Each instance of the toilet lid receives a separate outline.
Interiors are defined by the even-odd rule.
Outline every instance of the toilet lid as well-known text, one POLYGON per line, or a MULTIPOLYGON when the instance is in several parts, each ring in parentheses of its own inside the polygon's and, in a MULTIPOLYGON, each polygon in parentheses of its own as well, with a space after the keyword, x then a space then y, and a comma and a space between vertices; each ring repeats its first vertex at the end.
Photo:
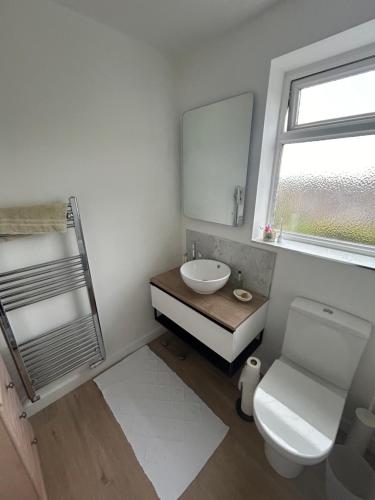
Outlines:
POLYGON ((254 396, 254 416, 259 430, 265 439, 272 446, 282 453, 292 455, 298 463, 305 464, 316 463, 325 458, 333 445, 340 421, 347 393, 324 385, 282 360, 276 360, 258 386, 254 396))

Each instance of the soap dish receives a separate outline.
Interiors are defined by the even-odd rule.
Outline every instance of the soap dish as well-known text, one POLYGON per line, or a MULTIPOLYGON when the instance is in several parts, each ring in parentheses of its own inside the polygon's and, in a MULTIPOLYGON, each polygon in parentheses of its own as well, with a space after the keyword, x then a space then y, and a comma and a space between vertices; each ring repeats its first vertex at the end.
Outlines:
POLYGON ((251 293, 245 290, 241 289, 235 289, 233 292, 234 296, 239 300, 243 302, 247 302, 251 301, 253 297, 251 293))

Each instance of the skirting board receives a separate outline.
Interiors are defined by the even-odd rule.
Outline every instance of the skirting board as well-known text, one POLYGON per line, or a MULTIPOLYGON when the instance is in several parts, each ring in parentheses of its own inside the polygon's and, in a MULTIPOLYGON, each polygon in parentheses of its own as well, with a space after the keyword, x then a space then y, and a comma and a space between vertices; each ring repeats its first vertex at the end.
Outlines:
POLYGON ((65 395, 89 380, 95 377, 135 351, 147 344, 165 332, 165 328, 158 326, 147 334, 132 342, 120 352, 115 355, 108 358, 96 368, 92 369, 87 369, 81 372, 71 374, 64 377, 59 381, 46 388, 39 391, 40 396, 40 400, 34 403, 30 401, 25 401, 24 408, 28 416, 34 415, 65 395))

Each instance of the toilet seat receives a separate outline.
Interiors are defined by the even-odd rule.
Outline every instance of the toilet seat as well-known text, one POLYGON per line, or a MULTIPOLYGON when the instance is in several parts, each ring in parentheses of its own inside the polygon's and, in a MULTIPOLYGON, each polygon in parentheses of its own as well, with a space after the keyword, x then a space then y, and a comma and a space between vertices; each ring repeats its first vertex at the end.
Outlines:
POLYGON ((284 359, 280 359, 275 361, 258 386, 254 395, 254 416, 258 429, 267 443, 282 455, 295 462, 302 465, 312 465, 325 459, 333 446, 344 406, 347 392, 333 387, 303 372, 284 359))

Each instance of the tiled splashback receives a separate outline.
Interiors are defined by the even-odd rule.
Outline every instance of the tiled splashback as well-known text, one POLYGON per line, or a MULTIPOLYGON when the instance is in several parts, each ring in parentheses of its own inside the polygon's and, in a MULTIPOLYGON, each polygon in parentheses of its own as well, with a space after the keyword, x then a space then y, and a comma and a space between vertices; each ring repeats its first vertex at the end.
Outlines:
POLYGON ((187 230, 186 237, 187 253, 191 259, 191 253, 192 243, 196 241, 198 251, 202 254, 203 258, 210 258, 221 261, 231 266, 232 272, 230 280, 233 282, 238 270, 241 270, 244 278, 244 287, 268 297, 270 292, 276 257, 275 253, 270 251, 257 248, 241 243, 199 232, 187 230))

